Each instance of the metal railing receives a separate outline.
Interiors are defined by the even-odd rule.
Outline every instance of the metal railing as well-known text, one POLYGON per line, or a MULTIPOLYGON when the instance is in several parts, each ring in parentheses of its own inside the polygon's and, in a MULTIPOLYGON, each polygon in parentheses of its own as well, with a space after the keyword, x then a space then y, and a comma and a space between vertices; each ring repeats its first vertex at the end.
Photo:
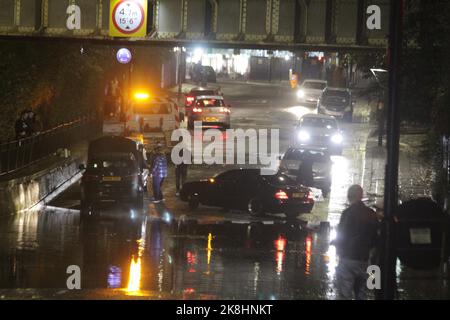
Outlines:
POLYGON ((65 123, 51 129, 26 138, 0 143, 0 176, 22 169, 54 154, 60 149, 68 148, 75 143, 86 139, 100 132, 101 132, 101 123, 96 118, 84 117, 73 121, 65 123))

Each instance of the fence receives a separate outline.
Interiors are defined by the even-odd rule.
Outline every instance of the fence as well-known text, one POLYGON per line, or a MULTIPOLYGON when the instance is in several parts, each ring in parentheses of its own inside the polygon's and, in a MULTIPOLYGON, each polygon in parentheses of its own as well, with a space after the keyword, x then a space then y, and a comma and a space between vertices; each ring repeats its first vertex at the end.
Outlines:
POLYGON ((99 121, 93 118, 85 117, 69 122, 27 138, 11 141, 4 143, 0 143, 0 176, 26 167, 55 153, 58 149, 67 148, 76 142, 81 141, 101 132, 101 126, 99 121))

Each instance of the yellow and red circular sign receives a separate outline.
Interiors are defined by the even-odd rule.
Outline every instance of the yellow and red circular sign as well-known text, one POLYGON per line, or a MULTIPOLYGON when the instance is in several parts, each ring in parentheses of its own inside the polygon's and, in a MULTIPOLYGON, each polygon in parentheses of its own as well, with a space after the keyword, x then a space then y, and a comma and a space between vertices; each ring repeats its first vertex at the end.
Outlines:
POLYGON ((142 37, 146 36, 147 16, 147 1, 143 0, 110 0, 110 20, 109 35, 116 37, 142 37))

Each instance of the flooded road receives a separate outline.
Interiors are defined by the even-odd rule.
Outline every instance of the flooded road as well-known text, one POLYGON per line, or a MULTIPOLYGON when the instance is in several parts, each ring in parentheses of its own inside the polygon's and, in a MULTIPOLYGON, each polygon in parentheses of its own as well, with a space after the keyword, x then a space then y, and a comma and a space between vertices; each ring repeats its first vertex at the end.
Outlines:
MULTIPOLYGON (((79 183, 75 183, 48 206, 35 211, 24 212, 0 220, 0 298, 35 298, 120 299, 127 298, 174 299, 336 299, 335 276, 337 261, 335 248, 328 243, 336 236, 335 228, 346 205, 346 193, 349 186, 356 183, 363 185, 370 178, 365 147, 371 128, 367 123, 342 124, 346 145, 342 156, 332 158, 332 187, 328 199, 317 200, 311 214, 300 215, 296 220, 286 221, 284 215, 270 215, 254 218, 245 213, 202 206, 195 211, 188 210, 187 204, 180 201, 175 195, 173 171, 169 171, 169 175, 164 187, 165 203, 155 204, 147 194, 143 211, 139 211, 117 204, 100 209, 97 219, 80 221, 79 207, 80 201, 79 183), (81 290, 67 290, 68 266, 79 266, 81 273, 81 290)), ((254 87, 255 91, 249 93, 248 86, 227 86, 222 87, 225 93, 232 92, 229 99, 235 108, 232 121, 234 127, 280 128, 280 153, 285 152, 295 131, 293 125, 298 117, 310 111, 296 104, 283 90, 266 87, 254 87)), ((398 264, 399 298, 449 299, 449 285, 434 271, 427 274, 412 272, 398 264)), ((189 180, 207 178, 230 167, 218 166, 193 166, 189 170, 189 180)))

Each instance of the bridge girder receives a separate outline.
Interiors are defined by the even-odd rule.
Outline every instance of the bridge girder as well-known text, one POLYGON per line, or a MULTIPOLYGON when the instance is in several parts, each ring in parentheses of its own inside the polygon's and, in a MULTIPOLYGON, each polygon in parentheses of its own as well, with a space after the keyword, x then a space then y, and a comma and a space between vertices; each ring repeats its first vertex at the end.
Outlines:
POLYGON ((0 0, 0 38, 43 38, 112 43, 122 43, 188 46, 199 45, 215 47, 300 50, 385 50, 387 43, 387 35, 389 28, 389 0, 148 0, 149 14, 147 36, 143 38, 113 38, 108 35, 109 21, 109 0, 0 0), (68 30, 66 26, 67 15, 66 8, 73 3, 81 8, 81 30, 68 30), (367 15, 366 10, 369 5, 378 5, 381 9, 381 30, 368 30, 366 26, 367 15))

